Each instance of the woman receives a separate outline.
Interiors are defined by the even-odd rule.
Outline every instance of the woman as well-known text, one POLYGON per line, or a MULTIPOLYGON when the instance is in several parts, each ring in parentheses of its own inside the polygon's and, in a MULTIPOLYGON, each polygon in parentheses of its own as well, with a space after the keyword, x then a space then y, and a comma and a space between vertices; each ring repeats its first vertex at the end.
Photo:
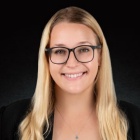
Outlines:
MULTIPOLYGON (((112 76, 112 72, 109 51, 104 35, 99 25, 92 15, 80 8, 76 7, 67 7, 55 13, 44 28, 40 45, 38 67, 38 78, 35 93, 32 99, 27 101, 20 101, 14 106, 19 106, 16 112, 16 117, 12 118, 17 121, 15 121, 13 126, 15 131, 12 130, 11 139, 32 140, 44 140, 42 139, 52 140, 76 139, 83 140, 124 140, 131 139, 136 140, 140 139, 140 136, 138 132, 140 129, 140 121, 137 120, 140 116, 140 110, 135 106, 122 101, 118 102, 116 98, 115 90, 112 76), (131 117, 136 111, 137 115, 131 117), (132 113, 130 112, 129 108, 133 109, 132 113), (18 133, 15 133, 18 128, 18 133)), ((2 119, 1 125, 3 124, 6 108, 2 107, 1 112, 2 119)), ((6 133, 2 132, 1 137, 6 137, 6 133)))

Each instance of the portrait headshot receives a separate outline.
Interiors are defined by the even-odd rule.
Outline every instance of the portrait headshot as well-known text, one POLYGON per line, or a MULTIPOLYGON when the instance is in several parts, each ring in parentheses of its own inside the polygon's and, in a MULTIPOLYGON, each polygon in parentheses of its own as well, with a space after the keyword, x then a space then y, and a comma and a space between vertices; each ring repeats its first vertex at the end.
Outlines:
POLYGON ((111 6, 100 5, 100 2, 80 2, 62 2, 55 4, 52 2, 47 5, 42 3, 41 8, 31 7, 25 4, 25 8, 9 6, 9 13, 2 17, 2 34, 1 67, 1 78, 0 83, 1 87, 0 94, 0 140, 140 140, 140 65, 140 57, 138 49, 139 39, 137 35, 138 30, 137 17, 137 10, 130 11, 130 7, 134 7, 132 3, 124 7, 118 3, 115 4, 117 8, 115 8, 111 2, 111 6))

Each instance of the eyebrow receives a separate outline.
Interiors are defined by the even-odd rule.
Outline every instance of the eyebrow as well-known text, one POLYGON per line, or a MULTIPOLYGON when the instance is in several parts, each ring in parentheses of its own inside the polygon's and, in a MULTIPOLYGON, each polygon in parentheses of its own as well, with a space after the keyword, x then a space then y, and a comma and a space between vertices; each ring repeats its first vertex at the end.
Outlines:
MULTIPOLYGON (((94 45, 90 42, 86 41, 81 41, 83 42, 79 42, 76 46, 86 44, 94 45)), ((66 47, 66 45, 61 43, 59 44, 55 44, 52 46, 62 47, 66 47)))
POLYGON ((88 41, 83 41, 81 42, 80 42, 76 45, 88 44, 92 45, 92 43, 88 41))

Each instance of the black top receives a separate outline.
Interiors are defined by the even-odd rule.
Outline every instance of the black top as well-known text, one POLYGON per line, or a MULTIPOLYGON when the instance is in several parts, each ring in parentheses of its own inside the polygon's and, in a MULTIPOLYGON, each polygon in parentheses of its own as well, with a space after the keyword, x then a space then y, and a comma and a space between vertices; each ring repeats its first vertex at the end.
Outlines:
MULTIPOLYGON (((19 140, 17 130, 18 130, 18 126, 19 124, 26 114, 30 104, 30 99, 22 99, 24 100, 17 101, 11 104, 6 106, 2 106, 0 109, 0 140, 19 140)), ((135 105, 132 104, 125 101, 119 101, 118 103, 120 107, 125 113, 127 116, 129 123, 129 129, 128 136, 128 140, 132 139, 130 140, 140 140, 140 108, 135 105)), ((52 133, 53 128, 51 126, 50 131, 46 139, 47 140, 52 140, 52 133)), ((53 122, 53 119, 52 120, 53 122)))

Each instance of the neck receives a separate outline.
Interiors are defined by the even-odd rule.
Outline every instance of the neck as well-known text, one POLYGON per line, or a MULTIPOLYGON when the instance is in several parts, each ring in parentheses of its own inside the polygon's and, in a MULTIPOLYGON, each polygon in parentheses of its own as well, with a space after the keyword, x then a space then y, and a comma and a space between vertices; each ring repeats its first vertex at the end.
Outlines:
POLYGON ((75 117, 80 118, 78 117, 85 115, 83 116, 87 116, 92 110, 95 110, 94 95, 93 90, 88 91, 76 94, 68 93, 65 92, 60 89, 57 89, 55 95, 56 99, 56 103, 55 105, 59 110, 62 114, 68 118, 77 118, 75 117))

